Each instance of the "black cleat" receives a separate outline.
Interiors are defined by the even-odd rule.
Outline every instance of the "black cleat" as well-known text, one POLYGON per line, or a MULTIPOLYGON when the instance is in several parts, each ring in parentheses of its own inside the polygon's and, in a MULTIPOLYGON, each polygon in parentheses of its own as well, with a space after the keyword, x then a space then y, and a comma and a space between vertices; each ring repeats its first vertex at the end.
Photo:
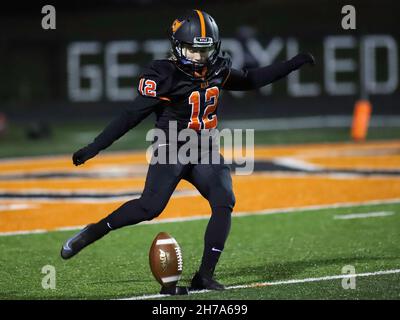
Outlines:
POLYGON ((90 224, 87 226, 78 233, 66 241, 61 249, 61 257, 64 259, 69 259, 74 256, 78 253, 85 247, 91 243, 91 241, 88 241, 87 237, 86 232, 88 229, 92 224, 90 224))
POLYGON ((189 293, 189 288, 181 286, 164 287, 164 285, 161 289, 160 294, 177 295, 188 295, 189 293))
POLYGON ((190 290, 224 290, 225 286, 215 280, 211 277, 208 277, 201 275, 198 271, 194 276, 191 282, 191 285, 190 290))

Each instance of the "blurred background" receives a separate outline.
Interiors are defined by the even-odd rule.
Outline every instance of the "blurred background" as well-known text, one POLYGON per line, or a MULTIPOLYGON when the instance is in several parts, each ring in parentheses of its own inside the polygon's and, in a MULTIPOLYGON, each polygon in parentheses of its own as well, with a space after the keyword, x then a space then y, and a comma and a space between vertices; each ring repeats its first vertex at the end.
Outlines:
MULTIPOLYGON (((147 131, 154 126, 154 114, 117 141, 101 155, 79 167, 72 166, 72 153, 86 145, 135 98, 140 70, 153 59, 165 58, 170 50, 167 32, 173 21, 188 9, 201 9, 213 16, 219 25, 223 49, 231 54, 234 68, 253 68, 289 59, 299 52, 311 52, 317 61, 315 67, 305 66, 270 86, 250 92, 222 92, 218 109, 219 128, 255 128, 254 172, 246 177, 231 170, 236 202, 231 234, 217 271, 217 279, 227 285, 253 287, 220 294, 208 293, 205 299, 399 299, 400 285, 400 105, 399 61, 400 55, 400 0, 354 0, 349 3, 355 7, 355 29, 342 29, 342 22, 348 22, 341 9, 350 2, 331 0, 101 0, 38 1, 2 1, 0 12, 0 253, 0 299, 111 299, 159 293, 159 287, 147 266, 149 247, 158 231, 166 231, 178 240, 184 253, 184 272, 181 284, 188 284, 200 261, 204 233, 210 212, 209 202, 187 181, 180 182, 161 216, 151 222, 113 233, 71 261, 63 261, 59 255, 61 244, 85 225, 98 221, 127 201, 141 197, 148 166, 145 157, 147 131), (340 275, 351 271, 342 267, 357 268, 357 290, 346 290, 340 275), (42 9, 46 4, 55 7, 55 29, 42 29, 42 21, 50 23, 42 9), (57 290, 47 290, 46 281, 48 266, 57 271, 57 290), (265 286, 265 281, 286 284, 282 286, 265 286), (108 152, 113 150, 139 150, 135 152, 108 152)), ((241 159, 253 164, 246 147, 231 167, 243 169, 241 159)))
MULTIPOLYGON (((0 18, 0 157, 70 153, 88 143, 125 107, 135 98, 140 69, 152 60, 166 57, 170 48, 166 33, 173 20, 188 9, 196 8, 206 11, 217 20, 222 38, 222 48, 231 54, 235 69, 252 68, 291 58, 298 52, 310 52, 315 56, 317 64, 314 68, 307 67, 274 84, 257 91, 232 93, 224 92, 219 103, 219 118, 221 127, 256 129, 256 142, 268 144, 343 141, 352 141, 351 129, 356 102, 361 98, 369 101, 372 110, 367 139, 398 139, 400 132, 399 50, 400 36, 398 22, 400 5, 394 1, 351 1, 356 10, 356 30, 343 30, 342 25, 342 8, 347 2, 321 0, 317 1, 263 0, 245 1, 223 0, 213 1, 151 0, 84 1, 33 1, 23 7, 11 4, 1 6, 0 18), (43 5, 53 5, 56 10, 56 29, 42 29, 43 5)), ((150 118, 113 145, 110 150, 141 149, 149 145, 145 140, 146 131, 153 125, 154 118, 150 118)))

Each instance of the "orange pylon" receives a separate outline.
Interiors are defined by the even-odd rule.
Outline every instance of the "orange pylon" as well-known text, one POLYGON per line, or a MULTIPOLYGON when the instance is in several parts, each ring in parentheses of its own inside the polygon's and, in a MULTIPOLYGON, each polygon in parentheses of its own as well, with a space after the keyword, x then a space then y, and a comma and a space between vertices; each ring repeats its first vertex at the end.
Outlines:
POLYGON ((355 105, 351 131, 351 136, 353 140, 357 141, 361 141, 365 140, 367 135, 369 122, 371 114, 372 108, 371 103, 367 100, 358 100, 355 105))

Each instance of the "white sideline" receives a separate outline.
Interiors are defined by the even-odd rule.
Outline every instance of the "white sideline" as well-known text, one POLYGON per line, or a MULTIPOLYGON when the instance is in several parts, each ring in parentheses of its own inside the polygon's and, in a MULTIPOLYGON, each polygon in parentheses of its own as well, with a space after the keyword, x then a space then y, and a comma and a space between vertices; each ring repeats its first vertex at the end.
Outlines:
POLYGON ((377 217, 381 217, 390 216, 394 214, 394 212, 383 211, 381 212, 360 213, 352 214, 340 215, 336 215, 335 214, 334 219, 339 220, 360 219, 364 218, 377 217))
MULTIPOLYGON (((400 269, 395 269, 391 270, 383 270, 374 272, 354 274, 343 274, 339 275, 329 276, 314 278, 296 279, 280 281, 268 282, 262 282, 245 285, 230 286, 226 287, 226 290, 244 289, 251 288, 265 287, 266 286, 281 285, 305 283, 324 281, 330 280, 350 278, 357 277, 365 277, 383 275, 400 273, 400 269)), ((170 295, 154 294, 156 295, 145 295, 119 299, 120 300, 138 300, 153 299, 165 297, 170 295)), ((203 293, 210 292, 210 290, 202 290, 200 291, 196 291, 190 292, 191 295, 195 294, 199 294, 203 293)))
POLYGON ((271 162, 275 164, 275 165, 279 165, 284 166, 289 168, 298 169, 306 171, 313 172, 322 169, 322 167, 311 163, 309 163, 303 160, 290 157, 280 157, 273 159, 271 162))
MULTIPOLYGON (((317 205, 311 206, 297 207, 278 209, 273 209, 259 210, 251 212, 248 211, 244 212, 234 212, 232 216, 233 218, 238 217, 242 217, 258 215, 267 215, 291 213, 306 211, 312 211, 324 209, 339 208, 343 208, 357 206, 362 206, 384 204, 400 203, 400 198, 395 198, 393 199, 375 200, 360 202, 356 202, 340 203, 325 205, 317 205)), ((37 234, 61 231, 68 231, 81 229, 85 226, 69 226, 50 230, 41 230, 43 229, 20 231, 0 232, 0 236, 8 236, 28 234, 37 234)), ((209 219, 209 215, 200 215, 202 216, 197 216, 174 218, 170 218, 150 221, 146 222, 142 222, 141 224, 155 224, 179 222, 202 220, 209 219)))

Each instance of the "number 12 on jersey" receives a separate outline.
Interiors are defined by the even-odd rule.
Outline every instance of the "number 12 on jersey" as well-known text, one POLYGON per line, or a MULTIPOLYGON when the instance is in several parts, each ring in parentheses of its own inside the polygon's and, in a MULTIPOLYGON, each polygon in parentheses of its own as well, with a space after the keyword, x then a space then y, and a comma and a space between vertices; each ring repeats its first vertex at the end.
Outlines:
POLYGON ((218 87, 211 87, 206 90, 205 95, 205 104, 212 102, 205 108, 202 117, 200 114, 200 92, 196 91, 192 92, 189 98, 189 102, 192 106, 190 122, 188 123, 188 127, 197 131, 201 130, 203 122, 203 129, 209 129, 216 128, 217 124, 217 115, 213 114, 209 119, 209 115, 215 111, 218 103, 219 91, 218 87))

